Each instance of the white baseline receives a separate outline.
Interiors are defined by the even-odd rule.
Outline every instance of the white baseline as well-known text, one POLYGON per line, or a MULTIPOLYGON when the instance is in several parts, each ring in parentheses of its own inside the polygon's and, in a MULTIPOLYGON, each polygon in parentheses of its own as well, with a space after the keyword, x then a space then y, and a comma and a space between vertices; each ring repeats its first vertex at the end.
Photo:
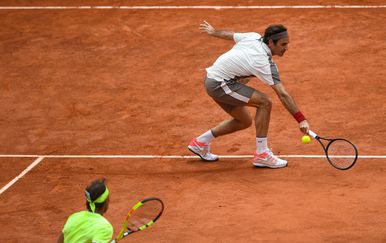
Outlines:
MULTIPOLYGON (((45 158, 76 158, 99 159, 105 158, 112 159, 174 159, 195 159, 199 158, 198 156, 186 155, 0 155, 0 158, 36 158, 33 163, 32 163, 23 171, 11 181, 6 185, 0 189, 0 195, 4 192, 20 179, 37 165, 45 158)), ((279 155, 279 157, 294 158, 325 158, 325 155, 279 155)), ((227 159, 248 158, 252 158, 252 155, 220 155, 219 158, 227 159)), ((385 159, 386 157, 385 155, 362 155, 357 158, 370 159, 385 159)), ((351 156, 335 156, 338 157, 353 157, 351 156)))
POLYGON ((158 10, 165 9, 212 9, 216 10, 229 9, 373 9, 386 8, 386 5, 253 5, 249 6, 0 6, 0 10, 109 10, 113 9, 130 10, 150 10, 154 9, 158 10))
MULTIPOLYGON (((85 158, 96 159, 100 158, 119 159, 147 159, 145 158, 152 159, 189 159, 198 158, 198 156, 192 155, 37 155, 7 154, 0 154, 0 158, 85 158)), ((289 158, 325 158, 325 155, 280 155, 279 153, 278 157, 289 158)), ((219 155, 219 158, 229 159, 246 158, 252 158, 254 155, 219 155)), ((359 155, 358 158, 367 159, 386 159, 386 155, 359 155)), ((350 158, 353 156, 347 156, 343 155, 335 157, 345 157, 350 158)))

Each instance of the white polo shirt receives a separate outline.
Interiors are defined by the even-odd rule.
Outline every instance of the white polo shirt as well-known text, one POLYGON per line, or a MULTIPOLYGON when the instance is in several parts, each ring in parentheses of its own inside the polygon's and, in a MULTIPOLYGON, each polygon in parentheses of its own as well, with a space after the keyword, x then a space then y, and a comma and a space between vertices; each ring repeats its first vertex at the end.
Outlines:
POLYGON ((233 37, 236 44, 234 45, 232 49, 220 56, 211 67, 206 68, 207 73, 207 77, 221 82, 222 81, 240 77, 255 76, 260 80, 269 85, 274 85, 280 82, 277 66, 273 61, 271 51, 267 45, 263 42, 260 34, 252 32, 247 33, 235 33, 233 37))

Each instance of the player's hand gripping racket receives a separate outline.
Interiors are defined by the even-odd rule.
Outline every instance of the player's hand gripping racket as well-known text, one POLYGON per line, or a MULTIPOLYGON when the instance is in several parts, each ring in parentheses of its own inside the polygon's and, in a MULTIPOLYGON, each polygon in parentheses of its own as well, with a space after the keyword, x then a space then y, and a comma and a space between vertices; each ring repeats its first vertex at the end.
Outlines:
POLYGON ((309 130, 308 134, 317 140, 322 146, 326 155, 327 159, 331 165, 337 169, 344 170, 350 169, 356 162, 358 157, 358 151, 354 144, 349 141, 349 140, 341 138, 336 138, 332 139, 324 138, 319 136, 315 133, 313 131, 309 130), (327 143, 326 146, 323 141, 327 143))
POLYGON ((133 233, 138 232, 144 230, 154 224, 162 214, 164 209, 164 205, 162 201, 158 198, 146 198, 133 206, 130 210, 122 226, 121 230, 115 239, 110 243, 115 243, 127 236, 133 233))

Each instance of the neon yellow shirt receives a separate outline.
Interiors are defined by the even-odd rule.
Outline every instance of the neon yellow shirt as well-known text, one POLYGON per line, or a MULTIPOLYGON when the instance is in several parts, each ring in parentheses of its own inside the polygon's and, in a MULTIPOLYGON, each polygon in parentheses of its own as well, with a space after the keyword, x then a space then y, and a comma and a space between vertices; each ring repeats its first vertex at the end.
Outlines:
POLYGON ((113 234, 113 228, 111 224, 100 214, 94 213, 87 211, 81 211, 71 215, 68 219, 63 229, 64 243, 103 243, 110 242, 112 238, 113 234))

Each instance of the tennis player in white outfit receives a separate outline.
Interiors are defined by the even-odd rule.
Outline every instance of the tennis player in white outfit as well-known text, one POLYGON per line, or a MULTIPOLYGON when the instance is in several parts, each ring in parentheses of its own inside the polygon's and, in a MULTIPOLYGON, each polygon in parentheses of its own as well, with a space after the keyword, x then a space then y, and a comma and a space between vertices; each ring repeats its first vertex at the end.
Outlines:
POLYGON ((212 36, 229 40, 234 40, 235 44, 232 49, 221 55, 212 66, 206 69, 205 87, 208 93, 219 106, 229 114, 232 118, 221 123, 205 132, 199 136, 191 140, 188 149, 205 161, 218 161, 218 156, 210 152, 210 144, 214 138, 247 128, 252 125, 253 119, 245 106, 256 107, 255 123, 256 133, 256 149, 252 162, 255 167, 281 168, 287 166, 287 161, 279 158, 268 148, 267 139, 272 102, 267 95, 246 85, 250 77, 256 77, 264 83, 273 88, 285 108, 298 122, 301 132, 308 133, 309 125, 304 115, 299 110, 293 98, 286 90, 279 77, 278 69, 271 57, 276 56, 283 56, 288 49, 289 39, 287 29, 282 25, 271 25, 265 31, 264 36, 254 32, 244 33, 237 33, 226 30, 217 30, 205 20, 200 26, 201 30, 212 36))

